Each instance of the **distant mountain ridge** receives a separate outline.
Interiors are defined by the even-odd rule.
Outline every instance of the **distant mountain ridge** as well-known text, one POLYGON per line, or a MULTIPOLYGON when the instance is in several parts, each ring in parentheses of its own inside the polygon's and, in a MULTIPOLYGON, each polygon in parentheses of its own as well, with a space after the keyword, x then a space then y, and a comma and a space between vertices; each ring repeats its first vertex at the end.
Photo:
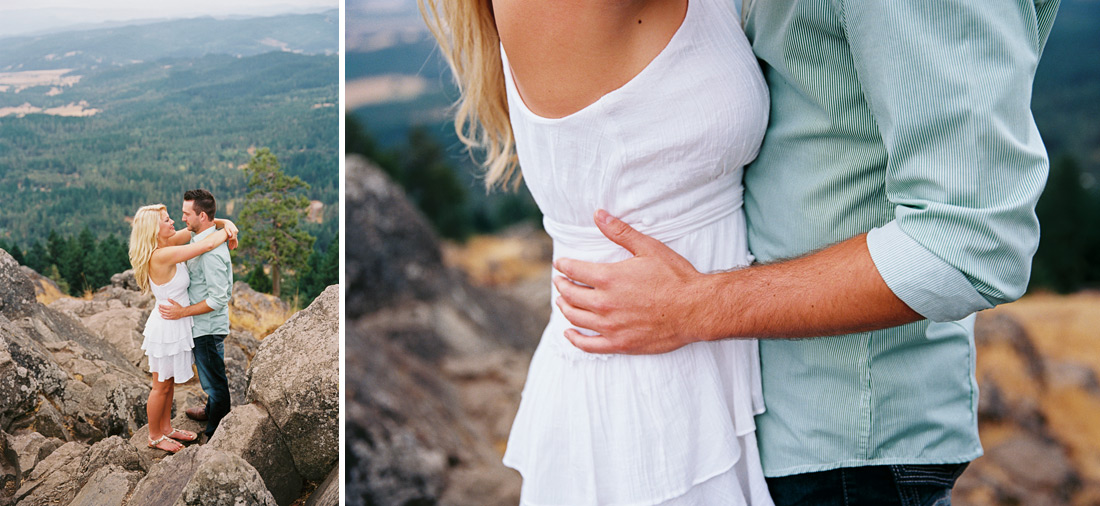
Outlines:
POLYGON ((224 54, 244 57, 272 51, 284 51, 308 54, 336 54, 339 49, 339 14, 337 9, 314 14, 295 14, 237 19, 194 18, 30 36, 22 36, 0 39, 0 72, 59 69, 84 69, 155 61, 167 58, 194 58, 212 54, 224 54))

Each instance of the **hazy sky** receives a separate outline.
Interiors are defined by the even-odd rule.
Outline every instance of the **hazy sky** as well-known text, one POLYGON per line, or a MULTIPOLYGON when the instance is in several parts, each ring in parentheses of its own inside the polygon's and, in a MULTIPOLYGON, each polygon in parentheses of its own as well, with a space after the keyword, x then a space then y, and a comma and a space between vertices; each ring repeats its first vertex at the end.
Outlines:
POLYGON ((288 12, 312 11, 337 8, 341 0, 111 0, 1 0, 0 5, 0 36, 14 35, 54 29, 66 26, 138 19, 188 17, 207 15, 215 16, 241 14, 261 16, 282 14, 288 12))

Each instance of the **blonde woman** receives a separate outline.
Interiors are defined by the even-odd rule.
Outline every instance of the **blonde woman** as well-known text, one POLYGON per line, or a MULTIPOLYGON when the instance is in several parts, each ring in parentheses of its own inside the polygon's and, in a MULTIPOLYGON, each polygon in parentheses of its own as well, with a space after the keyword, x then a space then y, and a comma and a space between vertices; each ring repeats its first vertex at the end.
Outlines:
MULTIPOLYGON (((554 257, 614 263, 632 255, 606 238, 593 222, 611 213, 676 250, 702 272, 734 269, 749 264, 741 185, 742 168, 757 155, 768 119, 768 91, 732 4, 726 0, 657 0, 561 2, 527 2, 516 0, 422 0, 422 10, 450 62, 462 93, 455 124, 462 140, 482 157, 488 186, 518 183, 519 172, 543 213, 545 228, 554 241, 554 257)), ((583 315, 558 301, 559 287, 574 287, 555 270, 553 315, 534 354, 503 462, 523 475, 521 505, 771 505, 755 439, 754 415, 764 412, 757 345, 753 340, 695 343, 658 356, 594 355, 578 349, 564 336, 583 315)))
MULTIPOLYGON (((136 281, 144 293, 153 293, 158 305, 174 301, 184 306, 190 305, 187 291, 189 278, 186 261, 196 257, 235 237, 236 227, 228 220, 216 220, 216 224, 223 229, 198 242, 189 243, 191 235, 187 230, 176 231, 164 204, 141 207, 134 216, 130 241, 130 258, 136 281)), ((192 338, 190 317, 173 320, 163 319, 158 311, 153 311, 146 324, 142 346, 148 358, 153 381, 147 404, 149 427, 149 446, 174 454, 184 447, 179 441, 188 442, 198 439, 194 432, 171 428, 171 410, 175 384, 187 382, 192 376, 192 338)))

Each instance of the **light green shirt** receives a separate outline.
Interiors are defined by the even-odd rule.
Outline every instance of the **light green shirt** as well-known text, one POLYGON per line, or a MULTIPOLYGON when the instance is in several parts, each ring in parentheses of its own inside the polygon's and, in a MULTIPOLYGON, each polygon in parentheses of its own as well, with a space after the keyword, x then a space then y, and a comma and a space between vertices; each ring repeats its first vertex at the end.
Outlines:
MULTIPOLYGON (((213 311, 192 317, 193 322, 192 335, 196 337, 206 335, 225 335, 229 334, 228 304, 231 297, 231 289, 233 282, 232 268, 228 247, 223 243, 211 251, 186 261, 191 282, 187 291, 192 304, 204 300, 213 311)), ((202 240, 216 231, 216 227, 211 227, 201 233, 192 235, 191 243, 202 240)))
POLYGON ((753 0, 746 8, 746 32, 763 67, 771 95, 770 123, 758 159, 745 171, 745 203, 751 252, 763 262, 799 256, 869 230, 868 244, 874 264, 895 294, 928 320, 886 330, 820 339, 760 342, 766 413, 757 418, 761 457, 768 477, 866 465, 966 462, 981 455, 976 416, 978 394, 974 371, 973 312, 1019 297, 1026 288, 1039 233, 1034 207, 1046 181, 1049 160, 1029 107, 1034 73, 1059 1, 976 2, 972 1, 753 0))

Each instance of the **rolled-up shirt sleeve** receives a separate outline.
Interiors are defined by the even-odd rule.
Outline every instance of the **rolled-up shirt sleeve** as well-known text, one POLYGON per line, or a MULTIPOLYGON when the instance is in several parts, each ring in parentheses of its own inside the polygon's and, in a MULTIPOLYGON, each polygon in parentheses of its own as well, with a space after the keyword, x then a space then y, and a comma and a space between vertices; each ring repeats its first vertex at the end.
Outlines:
POLYGON ((846 32, 858 77, 887 150, 886 196, 894 207, 893 221, 868 233, 867 244, 876 267, 891 290, 914 310, 932 321, 950 321, 1019 297, 1026 289, 1040 232, 1034 209, 1048 174, 1048 157, 1029 108, 1034 74, 1059 1, 1035 2, 1026 1, 976 2, 957 0, 930 2, 843 0, 841 24, 846 32))
POLYGON ((203 267, 206 280, 208 297, 205 301, 212 311, 218 311, 227 305, 229 301, 229 292, 230 279, 229 265, 214 252, 210 252, 201 257, 203 267))

